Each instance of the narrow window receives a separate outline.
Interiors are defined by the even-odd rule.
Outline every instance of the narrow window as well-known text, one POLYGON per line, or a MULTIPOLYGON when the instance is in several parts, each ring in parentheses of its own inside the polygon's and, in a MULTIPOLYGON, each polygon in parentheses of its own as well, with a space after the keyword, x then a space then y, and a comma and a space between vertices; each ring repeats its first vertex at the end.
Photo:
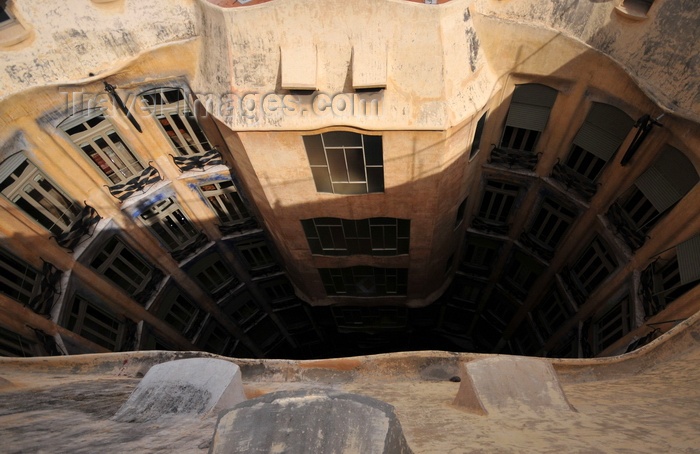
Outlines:
POLYGON ((514 91, 500 145, 501 148, 530 152, 533 152, 540 135, 547 123, 551 109, 557 96, 557 90, 538 84, 517 85, 514 91))
POLYGON ((487 181, 478 215, 479 219, 488 223, 500 225, 504 225, 508 222, 516 199, 519 193, 520 188, 512 184, 496 181, 487 181))
POLYGON ((233 182, 229 181, 214 182, 201 185, 199 187, 203 195, 212 209, 216 214, 219 221, 223 225, 233 225, 245 221, 251 217, 244 203, 233 182))
POLYGON ((179 155, 184 156, 208 152, 212 147, 197 121, 188 102, 186 101, 184 91, 178 88, 158 88, 145 92, 140 95, 157 120, 160 127, 179 155))
POLYGON ((304 136, 303 138, 315 183, 318 192, 324 192, 340 194, 361 194, 383 192, 384 186, 382 137, 365 135, 348 132, 331 132, 312 136, 304 136))
POLYGON ((145 167, 115 130, 113 126, 100 111, 89 114, 77 114, 63 122, 60 127, 67 133, 73 142, 105 176, 112 184, 123 183, 140 174, 145 167))
POLYGON ((173 251, 184 245, 188 244, 195 239, 198 233, 188 218, 183 214, 182 210, 179 206, 171 197, 155 204, 143 212, 140 217, 160 241, 169 251, 173 251))
POLYGON ((469 159, 472 159, 478 152, 480 148, 481 138, 487 115, 485 112, 478 121, 476 126, 471 148, 470 153, 469 159))
POLYGON ((90 302, 81 296, 76 295, 73 302, 67 321, 66 328, 87 339, 112 351, 117 351, 121 346, 124 339, 125 329, 125 323, 109 311, 98 306, 90 302))
POLYGON ((102 247, 97 255, 92 261, 90 266, 121 288, 128 294, 132 296, 142 291, 149 282, 151 276, 154 268, 139 255, 134 252, 115 236, 112 236, 102 247))
POLYGON ((0 166, 0 192, 10 201, 30 217, 56 236, 68 231, 73 224, 79 217, 81 210, 80 206, 67 196, 36 167, 20 153, 11 157, 0 166))
POLYGON ((610 251, 609 247, 600 237, 596 237, 591 243, 583 252, 571 269, 576 279, 576 284, 579 289, 586 297, 601 284, 617 267, 617 263, 610 251))
POLYGON ((362 254, 378 256, 384 256, 409 254, 410 220, 391 218, 374 218, 355 220, 349 220, 337 218, 314 218, 300 221, 304 230, 312 253, 320 255, 358 255, 362 254))
POLYGON ((627 296, 599 316, 594 321, 594 340, 595 354, 598 354, 628 333, 633 327, 633 319, 632 306, 627 296))
POLYGON ((465 198, 460 204, 458 208, 455 223, 455 229, 461 224, 464 218, 465 211, 467 203, 468 198, 465 198))
POLYGON ((406 295, 408 270, 403 268, 380 268, 365 266, 356 266, 345 268, 320 268, 319 272, 328 295, 365 296, 400 295, 406 295))
POLYGON ((30 302, 33 296, 39 292, 40 274, 33 268, 2 249, 0 249, 0 292, 10 298, 26 305, 30 302))
POLYGON ((544 247, 548 251, 554 251, 559 244, 564 235, 575 219, 576 215, 574 210, 566 207, 553 199, 545 198, 540 206, 538 211, 528 231, 529 238, 534 241, 540 246, 544 247))

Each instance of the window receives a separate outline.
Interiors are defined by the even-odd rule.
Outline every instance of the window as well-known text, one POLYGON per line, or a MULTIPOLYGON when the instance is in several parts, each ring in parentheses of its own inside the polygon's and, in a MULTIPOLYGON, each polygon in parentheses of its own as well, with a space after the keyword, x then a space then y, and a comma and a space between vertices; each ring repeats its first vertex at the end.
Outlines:
POLYGON ((554 200, 549 198, 544 198, 534 219, 528 231, 529 238, 550 251, 555 249, 574 220, 576 216, 575 211, 566 207, 554 200))
POLYGON ((24 337, 12 331, 6 329, 0 326, 0 357, 30 357, 35 355, 36 343, 27 339, 24 337))
POLYGON ((505 329, 510 320, 516 315, 517 307, 506 295, 496 290, 492 294, 487 303, 486 306, 483 318, 496 329, 494 331, 499 333, 504 329, 505 329))
POLYGON ((683 153, 672 147, 667 147, 645 172, 637 179, 632 187, 621 196, 617 203, 626 215, 625 219, 633 229, 641 234, 646 235, 668 210, 694 187, 699 178, 694 166, 683 153))
POLYGON ((485 277, 489 276, 493 264, 497 256, 501 244, 498 241, 473 235, 469 235, 466 241, 465 254, 462 263, 462 269, 469 274, 474 274, 485 277))
POLYGON ((584 122, 573 141, 573 147, 564 164, 590 182, 596 182, 604 166, 613 156, 628 134, 634 123, 630 117, 620 110, 610 105, 599 103, 594 103, 584 122))
POLYGON ((87 156, 108 179, 113 184, 124 183, 141 173, 146 168, 117 133, 112 125, 100 111, 83 115, 77 114, 74 118, 70 118, 61 125, 62 129, 69 135, 71 139, 87 156))
POLYGON ((503 225, 507 224, 515 201, 519 193, 520 188, 512 184, 496 181, 489 180, 486 184, 483 194, 481 205, 479 209, 478 216, 480 220, 495 224, 503 225))
POLYGON ((178 204, 170 197, 155 204, 143 212, 140 217, 161 242, 168 250, 173 251, 180 247, 189 243, 194 240, 198 233, 187 217, 183 213, 178 204))
POLYGON ((201 324, 201 316, 203 313, 196 305, 183 295, 181 290, 177 287, 172 287, 165 295, 162 300, 163 304, 158 311, 158 316, 173 327, 177 331, 189 338, 191 338, 195 333, 191 332, 196 327, 198 320, 201 324))
POLYGON ((19 153, 11 157, 0 165, 0 192, 9 200, 29 216, 55 235, 59 235, 70 230, 71 225, 78 219, 81 212, 81 207, 64 194, 57 186, 47 179, 39 169, 26 159, 23 154, 19 153))
POLYGON ((502 281, 511 292, 518 298, 522 300, 526 298, 527 294, 538 277, 544 270, 545 266, 529 255, 518 250, 514 250, 506 268, 502 281))
POLYGON ((217 354, 223 354, 229 344, 231 337, 226 329, 221 324, 214 320, 212 321, 206 329, 202 339, 198 344, 205 351, 217 354))
POLYGON ((478 121, 476 126, 471 148, 470 153, 469 159, 472 159, 476 155, 480 148, 481 138, 487 115, 485 112, 478 121))
POLYGON ((601 284, 617 267, 617 263, 610 251, 609 247, 600 237, 596 237, 584 251, 578 259, 572 269, 574 276, 577 280, 576 284, 578 288, 586 297, 601 284))
POLYGON ((116 351, 120 348, 125 336, 125 324, 116 316, 107 310, 93 304, 83 297, 76 295, 73 302, 67 321, 66 328, 91 341, 112 351, 116 351))
POLYGON ((0 293, 25 305, 29 303, 34 295, 39 292, 40 277, 39 273, 33 268, 1 249, 0 250, 0 293))
POLYGON ((222 225, 230 225, 245 221, 251 217, 233 182, 229 181, 214 182, 201 185, 199 187, 209 206, 213 209, 222 225))
POLYGON ((130 249, 120 240, 115 235, 106 242, 97 255, 89 265, 95 270, 106 277, 122 289, 128 294, 133 296, 143 290, 149 282, 153 267, 141 257, 130 249))
POLYGON ((241 255, 242 255, 250 270, 254 270, 266 267, 275 263, 270 251, 265 241, 263 240, 251 240, 239 243, 236 246, 241 255))
POLYGON ((200 127, 190 107, 186 101, 183 90, 178 88, 156 88, 140 95, 143 100, 154 114, 161 128, 170 141, 172 145, 181 156, 203 153, 212 149, 207 138, 200 127))
POLYGON ((208 294, 212 296, 215 300, 220 298, 226 293, 240 284, 240 280, 235 275, 221 259, 218 253, 212 253, 200 259, 188 270, 188 274, 193 277, 208 294))
POLYGON ((409 250, 410 220, 391 218, 373 218, 357 220, 350 220, 335 218, 316 218, 301 221, 312 253, 322 255, 352 255, 363 254, 381 256, 408 254, 409 250))
POLYGON ((618 340, 634 328, 633 323, 632 305, 627 297, 618 302, 611 308, 595 319, 594 324, 594 338, 595 354, 598 354, 618 340))
POLYGON ((455 229, 461 224, 464 218, 465 211, 467 203, 468 198, 465 198, 460 204, 457 211, 455 223, 455 229))
POLYGON ((500 145, 501 148, 531 152, 534 150, 540 135, 547 123, 550 112, 557 95, 557 91, 544 85, 536 84, 526 84, 515 87, 500 145))
POLYGON ((272 280, 263 282, 258 285, 261 291, 267 296, 268 300, 274 304, 280 302, 292 299, 295 295, 294 289, 290 281, 285 277, 281 277, 272 280))
POLYGON ((575 306, 565 298, 556 287, 551 289, 538 305, 533 312, 533 319, 544 336, 549 337, 562 326, 565 321, 572 317, 575 313, 575 306))
POLYGON ((304 142, 316 186, 317 192, 323 192, 341 194, 360 194, 384 192, 382 136, 363 135, 349 132, 330 132, 323 134, 303 137, 304 142))
POLYGON ((356 266, 345 268, 320 268, 319 272, 328 295, 367 296, 396 295, 406 295, 408 270, 404 268, 380 268, 365 266, 356 266))
POLYGON ((0 27, 1 27, 12 21, 12 19, 8 12, 6 11, 5 7, 5 3, 3 0, 0 5, 0 27))

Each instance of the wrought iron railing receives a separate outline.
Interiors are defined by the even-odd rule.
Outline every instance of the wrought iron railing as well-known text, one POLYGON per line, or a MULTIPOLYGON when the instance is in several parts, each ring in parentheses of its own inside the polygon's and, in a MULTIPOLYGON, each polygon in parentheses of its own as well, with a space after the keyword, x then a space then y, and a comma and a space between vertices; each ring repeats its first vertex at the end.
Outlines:
POLYGON ((552 177, 561 182, 565 185, 567 189, 573 191, 586 200, 590 200, 594 196, 597 191, 597 185, 576 172, 567 166, 557 163, 553 166, 552 177))
POLYGON ((91 237, 97 224, 101 218, 95 209, 86 204, 78 216, 78 217, 72 224, 68 231, 56 236, 52 236, 60 246, 73 252, 74 248, 82 242, 85 237, 91 237))
POLYGON ((194 253, 200 248, 209 242, 208 237, 203 233, 205 232, 200 232, 193 241, 181 247, 170 252, 171 256, 177 261, 180 262, 194 253))
POLYGON ((510 225, 506 223, 499 223, 492 221, 487 221, 477 217, 473 219, 472 224, 474 228, 485 232, 494 233, 502 235, 506 235, 510 229, 510 225))
POLYGON ((531 151, 502 148, 495 147, 492 150, 488 160, 489 163, 495 165, 510 168, 516 168, 528 170, 534 170, 537 165, 540 156, 531 151))
POLYGON ((231 224, 217 224, 218 227, 222 235, 227 235, 238 234, 257 229, 259 226, 257 222, 254 218, 249 218, 242 222, 231 224))
POLYGON ((159 284, 165 276, 163 272, 159 268, 154 268, 152 272, 149 280, 145 287, 139 292, 137 294, 133 295, 133 299, 140 304, 145 306, 145 305, 156 292, 159 284))
POLYGON ((147 187, 161 180, 161 177, 158 170, 153 165, 149 164, 140 174, 124 183, 109 186, 105 185, 113 196, 122 202, 138 191, 145 192, 147 187))
POLYGON ((32 297, 28 304, 29 308, 38 314, 50 317, 50 313, 55 303, 55 299, 60 293, 60 282, 63 272, 59 270, 52 264, 42 260, 43 262, 40 284, 38 293, 32 297))
POLYGON ((639 231, 633 221, 629 219, 629 218, 618 203, 613 203, 607 211, 606 216, 615 229, 615 233, 622 238, 633 252, 643 245, 646 240, 646 236, 639 231))
POLYGON ((214 148, 202 154, 183 156, 175 156, 171 155, 173 161, 182 173, 183 172, 195 169, 199 169, 204 171, 207 166, 212 166, 224 164, 222 157, 216 148, 214 148))

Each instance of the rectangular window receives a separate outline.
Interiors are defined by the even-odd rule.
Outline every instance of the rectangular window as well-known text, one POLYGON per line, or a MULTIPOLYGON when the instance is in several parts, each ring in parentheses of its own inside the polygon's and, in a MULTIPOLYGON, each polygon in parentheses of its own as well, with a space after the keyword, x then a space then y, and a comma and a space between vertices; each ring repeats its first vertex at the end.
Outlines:
POLYGON ((263 240, 251 240, 244 242, 238 243, 236 247, 240 253, 242 255, 250 270, 254 270, 266 267, 270 265, 274 264, 274 259, 265 241, 263 240))
POLYGON ((303 137, 304 142, 316 186, 318 192, 323 192, 341 194, 360 194, 384 192, 382 137, 358 134, 349 132, 330 132, 323 134, 303 137))
POLYGON ((478 214, 480 220, 501 225, 506 224, 510 218, 511 212, 520 189, 518 186, 512 184, 490 180, 486 182, 481 205, 478 214))
POLYGON ((200 127, 185 98, 184 91, 178 88, 156 88, 140 95, 155 116, 162 130, 180 156, 203 153, 212 149, 209 141, 200 127))
POLYGON ((124 183, 141 173, 146 168, 118 134, 112 125, 101 112, 85 115, 80 115, 61 126, 71 139, 109 180, 112 184, 124 183))
POLYGON ((586 297, 601 284, 617 267, 617 263, 608 246, 600 237, 596 237, 580 256, 572 268, 572 272, 577 280, 576 284, 579 289, 586 297))
POLYGON ((552 252, 556 248, 569 227, 573 222, 576 216, 575 211, 565 207, 559 203, 549 198, 545 198, 540 206, 538 211, 528 231, 530 238, 552 252))
POLYGON ((169 309, 163 318, 164 321, 172 326, 176 330, 184 335, 191 327, 192 322, 195 320, 199 312, 199 308, 184 296, 178 292, 169 309))
POLYGON ((70 230, 73 223, 78 219, 81 212, 81 207, 68 197, 37 168, 20 153, 11 157, 0 166, 0 192, 9 200, 30 217, 55 235, 59 235, 70 230))
POLYGON ((20 335, 12 331, 6 329, 0 326, 0 357, 29 357, 34 356, 34 352, 36 347, 36 343, 27 339, 20 335))
POLYGON ((503 282, 505 286, 513 295, 522 300, 526 298, 528 293, 532 286, 539 276, 544 270, 544 265, 529 255, 519 250, 514 250, 506 266, 503 282))
POLYGON ((219 221, 223 225, 233 225, 245 221, 251 217, 233 182, 229 181, 214 182, 201 185, 199 187, 203 195, 212 209, 216 214, 219 221))
POLYGON ((131 296, 135 295, 144 289, 144 287, 148 284, 153 271, 153 267, 141 257, 130 249, 120 240, 114 236, 106 242, 97 255, 92 261, 90 266, 113 282, 131 296))
POLYGON ((476 126, 469 157, 471 159, 476 155, 480 148, 481 138, 487 115, 485 112, 478 121, 476 126))
POLYGON ((311 250, 313 254, 342 256, 347 255, 358 255, 362 254, 378 256, 409 254, 410 220, 391 218, 374 218, 355 220, 350 220, 335 218, 315 218, 301 221, 311 250))
POLYGON ((221 256, 217 253, 212 253, 200 258, 188 269, 187 273, 194 278, 207 293, 217 300, 239 285, 240 281, 233 271, 222 261, 221 256))
POLYGON ((633 323, 632 309, 628 298, 624 298, 603 314, 595 319, 594 324, 594 335, 595 355, 601 352, 618 340, 634 328, 633 323))
POLYGON ((0 250, 0 293, 25 305, 29 303, 34 295, 39 292, 40 275, 35 269, 1 249, 0 250))
POLYGON ((461 268, 465 273, 474 274, 484 277, 488 277, 491 271, 494 262, 496 258, 501 244, 498 241, 473 235, 469 235, 466 241, 465 254, 461 263, 461 268))
POLYGON ((66 328, 91 341, 112 351, 117 351, 120 347, 123 341, 125 332, 125 323, 109 311, 89 302, 88 300, 80 296, 76 295, 73 302, 69 316, 67 321, 66 328))
POLYGON ((230 342, 231 337, 226 329, 221 324, 214 320, 213 319, 205 330, 207 334, 198 344, 205 351, 217 354, 223 354, 230 342))
POLYGON ((295 297, 294 289, 290 281, 285 277, 282 277, 259 283, 258 286, 263 293, 267 296, 268 300, 274 304, 292 299, 295 297))
POLYGON ((356 266, 345 268, 320 268, 319 272, 328 295, 366 296, 399 295, 406 295, 408 270, 404 268, 381 268, 365 266, 356 266))
POLYGON ((552 288, 542 300, 533 312, 533 319, 544 336, 549 337, 567 320, 573 316, 575 312, 573 304, 568 301, 557 288, 552 288))
POLYGON ((530 152, 534 150, 540 135, 546 126, 551 109, 556 99, 557 91, 549 87, 538 84, 526 84, 515 87, 500 145, 501 148, 530 152))
POLYGON ((408 320, 406 308, 400 307, 363 307, 343 306, 339 307, 333 306, 331 308, 336 324, 339 329, 355 329, 359 328, 366 329, 370 328, 397 329, 406 327, 408 320))
POLYGON ((143 212, 140 217, 161 242, 169 251, 173 251, 193 241, 198 234, 191 222, 184 214, 179 206, 173 198, 168 198, 155 204, 143 212))

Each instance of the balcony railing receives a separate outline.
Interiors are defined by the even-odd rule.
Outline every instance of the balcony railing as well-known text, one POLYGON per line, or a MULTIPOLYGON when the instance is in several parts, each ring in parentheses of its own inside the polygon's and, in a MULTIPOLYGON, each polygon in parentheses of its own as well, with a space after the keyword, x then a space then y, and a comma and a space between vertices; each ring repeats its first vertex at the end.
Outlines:
POLYGON ((205 232, 200 232, 193 241, 177 249, 170 252, 171 256, 178 262, 179 262, 190 256, 203 246, 209 242, 208 237, 203 233, 205 232))
POLYGON ((42 268, 41 279, 38 293, 32 297, 28 304, 29 308, 39 315, 49 316, 54 305, 56 296, 60 294, 60 282, 63 272, 54 267, 51 263, 44 261, 42 268))
POLYGON ((249 231, 255 230, 259 228, 257 221, 253 218, 249 218, 244 221, 233 224, 217 224, 218 227, 222 235, 226 235, 239 234, 249 231))
POLYGON ((72 252, 76 246, 82 242, 84 237, 91 237, 97 224, 101 218, 95 209, 86 204, 79 214, 77 219, 73 222, 68 231, 56 236, 52 236, 60 246, 72 252))
POLYGON ((554 166, 552 173, 552 177, 564 184, 568 190, 571 190, 575 192, 585 200, 588 201, 594 196, 597 191, 597 185, 576 172, 572 169, 557 162, 554 166))
POLYGON ((613 203, 606 214, 608 219, 615 229, 615 233, 625 241, 625 242, 633 252, 643 245, 647 237, 638 230, 635 224, 627 215, 618 203, 613 203))
POLYGON ((207 166, 223 165, 224 163, 220 154, 216 148, 214 148, 202 154, 183 156, 171 156, 175 164, 182 173, 190 170, 197 169, 204 171, 207 166))
POLYGON ((113 196, 122 202, 138 191, 145 192, 145 188, 161 180, 158 170, 154 166, 149 165, 140 174, 124 183, 111 186, 107 186, 112 196, 113 196))
POLYGON ((501 148, 496 147, 491 152, 488 161, 491 164, 503 167, 530 170, 534 170, 539 160, 539 154, 530 151, 501 148))

